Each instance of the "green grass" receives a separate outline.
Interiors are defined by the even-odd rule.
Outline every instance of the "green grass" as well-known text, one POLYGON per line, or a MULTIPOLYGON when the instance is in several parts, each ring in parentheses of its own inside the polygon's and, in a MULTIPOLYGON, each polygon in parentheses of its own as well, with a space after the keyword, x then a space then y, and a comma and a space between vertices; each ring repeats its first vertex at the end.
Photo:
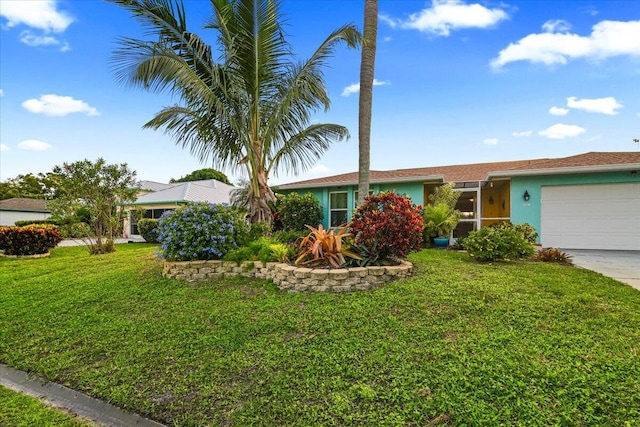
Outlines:
POLYGON ((88 422, 58 411, 43 404, 38 399, 27 396, 23 394, 14 392, 4 387, 0 386, 0 425, 7 427, 90 427, 92 424, 88 422))
POLYGON ((640 426, 640 292, 592 272, 566 266, 534 262, 477 264, 464 254, 447 251, 424 251, 411 257, 418 271, 410 280, 398 281, 372 292, 344 294, 300 294, 280 292, 270 283, 242 278, 198 284, 163 279, 151 245, 120 245, 116 253, 90 257, 84 248, 57 248, 49 258, 30 260, 0 260, 0 362, 83 391, 131 411, 173 425, 301 426, 334 425, 352 426, 505 425, 539 426, 560 425, 640 426))

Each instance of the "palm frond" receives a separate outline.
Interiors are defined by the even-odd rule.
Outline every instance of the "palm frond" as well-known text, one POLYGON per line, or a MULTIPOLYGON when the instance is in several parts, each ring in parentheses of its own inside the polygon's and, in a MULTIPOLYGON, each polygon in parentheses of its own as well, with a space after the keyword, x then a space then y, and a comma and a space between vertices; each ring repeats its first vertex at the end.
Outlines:
POLYGON ((272 171, 276 177, 279 170, 284 169, 296 175, 312 167, 317 161, 330 147, 334 141, 340 141, 349 138, 349 133, 346 127, 335 124, 314 124, 288 139, 277 152, 267 167, 268 171, 272 171))

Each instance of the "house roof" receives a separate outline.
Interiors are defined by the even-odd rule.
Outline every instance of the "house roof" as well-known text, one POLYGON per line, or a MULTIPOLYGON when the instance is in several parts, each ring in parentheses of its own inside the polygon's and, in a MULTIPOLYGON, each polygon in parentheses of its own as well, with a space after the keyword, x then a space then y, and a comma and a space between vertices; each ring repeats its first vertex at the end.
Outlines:
POLYGON ((230 193, 235 187, 223 183, 216 180, 205 180, 201 181, 197 181, 169 184, 168 187, 138 197, 134 205, 169 203, 202 202, 215 203, 229 203, 230 197, 230 193))
MULTIPOLYGON (((496 177, 506 177, 514 175, 533 175, 543 173, 573 173, 583 171, 625 170, 640 169, 640 152, 591 152, 584 154, 562 158, 551 159, 547 158, 537 159, 456 165, 391 170, 387 171, 370 170, 370 183, 412 182, 419 181, 435 181, 452 182, 481 181, 496 177)), ((279 190, 306 188, 314 188, 332 186, 355 185, 358 181, 358 172, 337 175, 285 184, 276 186, 279 190)))
POLYGON ((514 170, 494 171, 489 174, 490 177, 553 174, 589 172, 623 171, 628 170, 640 170, 640 151, 634 152, 591 152, 563 158, 550 159, 539 164, 534 164, 523 166, 514 170))
POLYGON ((143 180, 138 183, 139 190, 158 191, 163 190, 167 188, 169 188, 175 184, 168 184, 152 181, 147 180, 143 180))
POLYGON ((25 198, 9 198, 11 199, 1 200, 0 203, 0 210, 7 211, 37 212, 50 213, 50 211, 46 206, 46 200, 25 198))

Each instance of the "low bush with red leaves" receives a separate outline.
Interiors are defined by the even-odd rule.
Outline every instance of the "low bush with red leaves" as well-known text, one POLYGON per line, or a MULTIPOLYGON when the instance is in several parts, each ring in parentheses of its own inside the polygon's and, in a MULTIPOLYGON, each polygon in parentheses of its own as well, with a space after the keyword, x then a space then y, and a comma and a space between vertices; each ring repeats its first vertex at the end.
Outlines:
POLYGON ((61 235, 56 226, 52 225, 30 225, 32 226, 18 227, 14 226, 0 227, 0 248, 7 255, 34 255, 47 253, 50 249, 55 247, 62 239, 61 235))
POLYGON ((402 196, 389 191, 367 196, 363 204, 358 207, 353 215, 351 230, 355 238, 355 243, 366 248, 375 248, 381 261, 389 258, 404 257, 409 253, 421 249, 423 240, 422 233, 424 224, 421 207, 414 204, 408 196, 402 196))

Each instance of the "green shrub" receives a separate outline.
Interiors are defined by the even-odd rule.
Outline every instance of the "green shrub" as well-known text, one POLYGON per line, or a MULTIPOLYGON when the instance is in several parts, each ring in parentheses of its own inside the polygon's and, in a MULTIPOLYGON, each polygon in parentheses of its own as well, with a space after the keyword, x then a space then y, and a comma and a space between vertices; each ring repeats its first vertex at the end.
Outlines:
POLYGON ((470 255, 480 261, 510 260, 531 257, 534 252, 534 247, 532 243, 525 238, 523 234, 515 229, 515 227, 485 227, 477 231, 471 232, 464 242, 464 245, 470 255))
POLYGON ((510 222, 499 222, 489 226, 500 229, 512 229, 519 233, 528 241, 533 244, 537 241, 538 233, 534 227, 527 223, 518 224, 514 224, 510 222))
POLYGON ((315 226, 322 222, 323 216, 320 206, 319 200, 311 193, 307 193, 303 195, 294 192, 279 198, 275 206, 277 219, 281 225, 283 230, 289 230, 307 232, 306 225, 310 225, 315 226))
POLYGON ((274 233, 273 238, 279 242, 289 245, 296 246, 299 244, 300 240, 306 236, 309 232, 290 230, 282 230, 274 233))
POLYGON ((250 247, 244 246, 232 250, 228 252, 223 256, 223 260, 236 262, 239 266, 243 262, 250 260, 252 260, 254 256, 253 251, 250 247))
POLYGON ((91 227, 87 224, 83 222, 77 222, 73 223, 66 223, 62 224, 59 228, 61 234, 64 239, 80 239, 90 237, 92 232, 91 227))
POLYGON ((377 240, 370 248, 365 245, 361 244, 352 244, 350 248, 351 251, 356 254, 359 255, 360 259, 350 258, 347 262, 348 266, 353 267, 365 267, 375 265, 379 265, 385 263, 380 258, 380 254, 377 249, 377 240))
POLYGON ((269 222, 261 221, 260 222, 252 223, 250 225, 248 240, 251 241, 257 240, 263 237, 269 237, 272 232, 272 226, 269 222))
POLYGON ((235 208, 205 203, 190 203, 172 211, 165 212, 158 222, 158 239, 163 254, 166 259, 179 261, 196 260, 219 259, 232 250, 240 246, 246 241, 249 229, 241 212, 235 208))
POLYGON ((239 264, 245 261, 278 262, 286 262, 293 255, 293 251, 291 247, 272 238, 263 237, 254 241, 250 242, 245 246, 240 247, 225 254, 223 259, 227 261, 233 261, 239 264))
POLYGON ((557 248, 545 248, 538 251, 535 257, 536 260, 544 262, 552 262, 564 264, 572 264, 572 256, 564 252, 557 248))
POLYGON ((34 255, 47 253, 50 249, 55 247, 62 239, 57 227, 53 225, 43 224, 45 225, 34 225, 22 227, 8 226, 10 227, 0 227, 0 248, 7 255, 34 255))
POLYGON ((355 239, 355 244, 371 249, 376 248, 379 255, 379 260, 384 260, 395 257, 405 257, 409 252, 421 250, 423 238, 422 234, 424 222, 421 212, 421 208, 412 203, 408 196, 401 196, 391 192, 383 192, 383 193, 367 196, 364 202, 354 211, 351 228, 355 239))
POLYGON ((15 221, 14 225, 18 227, 22 227, 32 225, 60 225, 60 221, 59 221, 55 219, 42 219, 40 220, 21 220, 15 221))
POLYGON ((158 243, 158 219, 144 218, 139 220, 137 224, 139 233, 143 238, 146 241, 150 243, 158 243))

